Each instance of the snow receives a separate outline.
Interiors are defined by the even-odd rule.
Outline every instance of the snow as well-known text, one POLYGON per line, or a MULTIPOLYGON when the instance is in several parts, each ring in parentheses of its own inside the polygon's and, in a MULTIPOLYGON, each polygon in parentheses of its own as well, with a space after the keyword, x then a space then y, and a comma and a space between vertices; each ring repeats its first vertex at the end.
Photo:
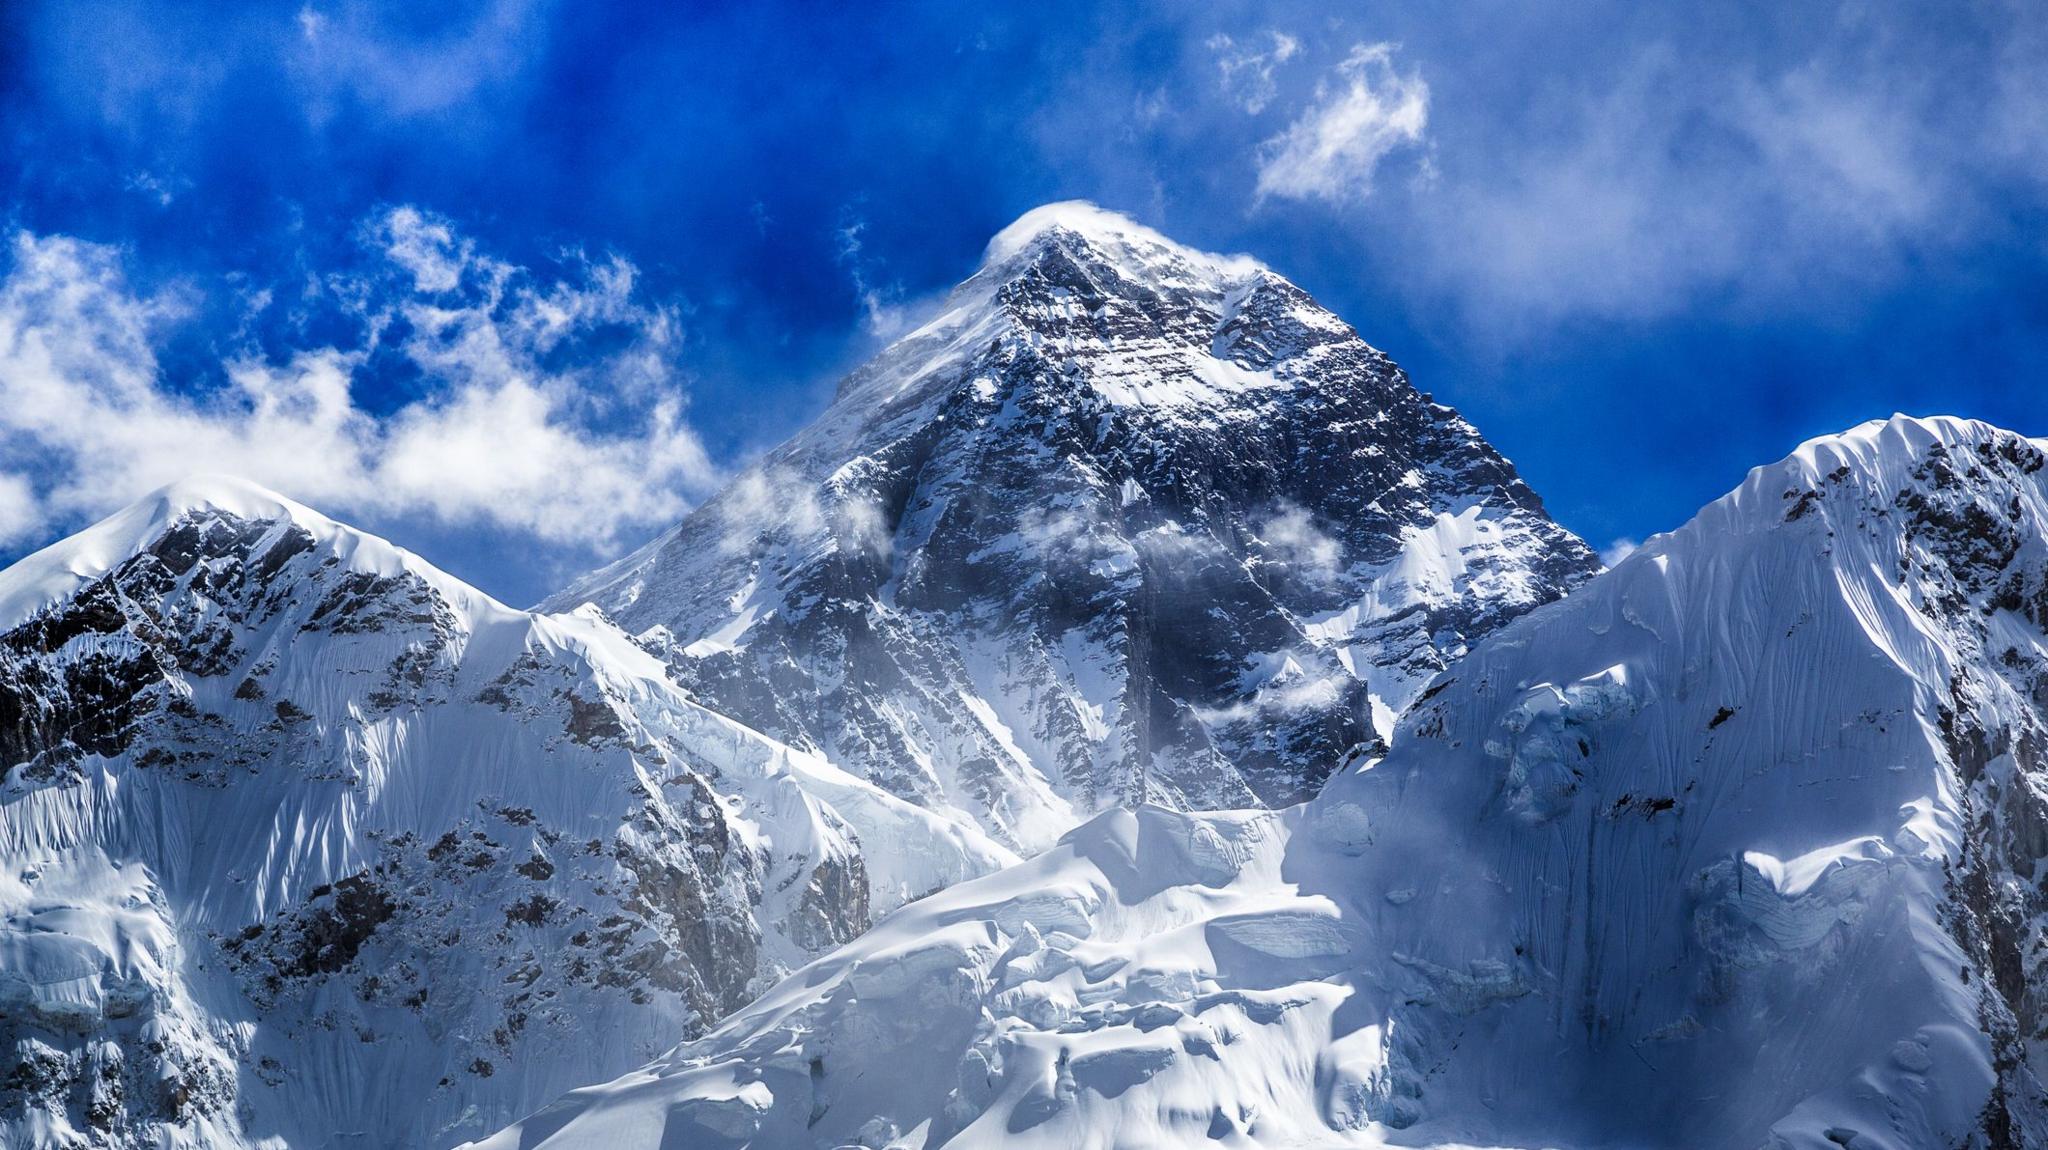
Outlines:
MULTIPOLYGON (((402 550, 246 483, 205 478, 168 487, 0 576, 0 600, 17 625, 46 609, 77 634, 45 651, 28 629, 10 635, 5 698, 39 707, 37 722, 65 721, 64 682, 177 699, 174 708, 141 711, 125 744, 79 754, 49 774, 12 762, 0 789, 0 999, 43 1074, 99 1081, 93 1066, 112 1057, 134 1136, 167 1146, 313 1145, 350 1128, 377 1145, 438 1129, 435 1145, 478 1135, 610 1063, 621 1070, 710 1019, 665 971, 719 986, 763 986, 886 909, 1017 860, 969 820, 916 807, 808 752, 786 746, 691 702, 658 658, 593 610, 541 616, 507 608, 402 550), (367 884, 391 902, 353 962, 262 949, 298 938, 295 916, 328 914, 347 883, 367 884), (61 613, 113 572, 150 628, 79 629, 61 613), (166 584, 157 552, 173 531, 195 525, 248 551, 208 552, 166 584), (154 1076, 187 1081, 190 1099, 176 1124, 156 1110, 154 1076), (203 670, 150 646, 191 636, 226 664, 203 670), (685 952, 694 931, 716 931, 721 942, 758 936, 758 952, 685 952), (590 937, 608 931, 633 947, 614 971, 590 937), (414 987, 431 1012, 401 1004, 414 987), (654 904, 680 898, 676 918, 654 904)), ((42 1144, 82 1125, 84 1085, 0 1118, 0 1142, 42 1144)))
POLYGON ((1276 378, 1272 373, 1247 370, 1227 360, 1211 356, 1194 359, 1188 364, 1186 374, 1160 372, 1150 365, 1129 373, 1101 372, 1091 381, 1095 392, 1114 405, 1167 410, 1179 408, 1194 411, 1211 410, 1242 392, 1261 390, 1286 391, 1293 386, 1292 382, 1276 378))
POLYGON ((549 609, 593 601, 637 633, 661 627, 676 676, 712 706, 825 756, 914 803, 975 819, 991 836, 1025 854, 1043 849, 1104 805, 1141 798, 1198 807, 1298 801, 1349 748, 1378 742, 1410 699, 1471 639, 1592 574, 1592 552, 1543 516, 1505 463, 1455 413, 1428 403, 1350 327, 1253 259, 1200 252, 1093 204, 1061 203, 1032 211, 994 238, 981 265, 924 324, 847 377, 824 415, 662 538, 550 598, 549 609), (1219 600, 1215 611, 1152 610, 1200 597, 1219 600))
POLYGON ((913 904, 771 990, 713 1032, 614 1082, 577 1091, 478 1150, 788 1147, 1462 1146, 1911 1148, 1980 1144, 1994 1123, 2017 1123, 2011 1144, 2035 1145, 2041 1093, 1988 963, 2029 961, 2038 841, 2004 829, 2040 815, 2036 769, 1997 748, 2040 736, 2029 668, 2048 669, 2048 635, 2021 608, 2048 564, 2048 458, 2021 438, 1963 420, 1895 418, 1808 443, 1568 598, 1509 624, 1449 669, 1401 720, 1386 756, 1353 764, 1303 807, 1196 815, 1152 807, 1101 814, 1037 858, 913 904), (1964 893, 1976 874, 2014 903, 1992 921, 1964 893), (1989 509, 2019 527, 2010 550, 1967 508, 1989 509), (710 1124, 695 1115, 744 1087, 757 1088, 710 1124))
MULTIPOLYGON (((192 511, 215 510, 245 519, 295 524, 308 530, 320 544, 337 544, 337 554, 355 570, 384 576, 411 569, 445 587, 463 586, 419 558, 374 537, 348 531, 328 518, 250 481, 222 475, 198 474, 161 488, 81 532, 41 550, 0 571, 0 631, 11 629, 45 606, 60 601, 142 549, 192 511)), ((464 595, 485 602, 481 592, 465 588, 464 595)))
POLYGON ((998 267, 1026 253, 1048 233, 1056 230, 1074 233, 1132 263, 1147 264, 1157 252, 1169 252, 1194 264, 1209 275, 1233 279, 1247 278, 1267 269, 1255 259, 1246 255, 1220 256, 1197 253, 1121 213, 1105 209, 1087 201, 1075 200, 1047 204, 1030 210, 993 236, 984 253, 983 268, 998 267))
MULTIPOLYGON (((1592 554, 1549 520, 1503 458, 1336 317, 1252 259, 1196 252, 1100 208, 1068 203, 1020 219, 931 320, 849 377, 822 418, 656 541, 528 613, 495 602, 405 552, 252 485, 207 477, 176 485, 0 575, 0 688, 34 714, 0 788, 0 909, 0 983, 32 1086, 0 1140, 43 1142, 110 1121, 134 1145, 434 1145, 483 1135, 537 1100, 640 1063, 756 1000, 685 1056, 531 1119, 520 1139, 655 1145, 830 1141, 1043 1145, 1318 1144, 1429 1117, 1410 1075, 1428 1020, 1353 1017, 1363 967, 1393 972, 1413 1000, 1476 1015, 1542 989, 1503 959, 1389 945, 1377 919, 1442 897, 1423 849, 1399 883, 1344 878, 1386 842, 1377 803, 1195 815, 1165 809, 1295 802, 1339 766, 1374 761, 1395 717, 1468 643, 1591 574, 1592 554)), ((1520 760, 1535 779, 1555 776, 1571 734, 1637 680, 1544 676, 1564 702, 1531 712, 1520 760)), ((1911 832, 1940 843, 1945 796, 1925 787, 1911 832)))

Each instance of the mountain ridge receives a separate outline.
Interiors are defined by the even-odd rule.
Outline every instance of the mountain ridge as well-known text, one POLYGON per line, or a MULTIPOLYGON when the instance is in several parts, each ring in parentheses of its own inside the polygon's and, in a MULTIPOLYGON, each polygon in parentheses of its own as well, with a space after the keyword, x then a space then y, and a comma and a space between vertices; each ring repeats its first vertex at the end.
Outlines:
POLYGON ((408 569, 450 588, 459 588, 505 611, 512 609, 441 570, 414 553, 347 526, 255 482, 222 474, 198 472, 159 488, 84 529, 35 552, 0 571, 0 629, 11 629, 36 611, 72 593, 120 561, 133 557, 183 518, 195 512, 214 511, 245 519, 297 525, 320 539, 346 535, 354 548, 376 553, 371 566, 380 575, 408 569))
POLYGON ((1065 203, 1029 214, 1002 234, 932 320, 850 374, 822 417, 650 545, 545 601, 551 610, 589 601, 670 652, 679 679, 718 708, 835 760, 914 802, 970 813, 1001 840, 1041 848, 1095 808, 1124 800, 1211 807, 1300 799, 1337 760, 1376 741, 1403 704, 1468 639, 1575 584, 1598 567, 1589 549, 1545 516, 1540 500, 1452 409, 1423 400, 1393 363, 1292 285, 1248 257, 1210 257, 1102 209, 1065 203), (1215 625, 1180 604, 1211 603, 1215 625))
POLYGON ((1173 1144, 1811 1148, 2041 1145, 2048 966, 2040 958, 2048 901, 2037 881, 2048 844, 2048 455, 2038 443, 1970 420, 1899 417, 1809 441, 1565 599, 1528 613, 1477 645, 1404 716, 1386 757, 1347 767, 1310 803, 1278 812, 1187 813, 1151 807, 1101 814, 1040 857, 907 908, 746 1007, 719 1029, 624 1079, 575 1092, 479 1147, 800 1146, 839 1144, 1088 1147, 1173 1144))
POLYGON ((0 1046, 16 1056, 0 1138, 230 1147, 263 1144, 274 1132, 294 1142, 441 1145, 506 1119, 607 1061, 629 1062, 717 1019, 774 976, 865 928, 872 913, 1015 859, 972 827, 910 805, 685 699, 655 659, 593 613, 540 617, 506 607, 402 550, 246 483, 213 479, 172 485, 0 576, 0 603, 27 614, 0 631, 0 858, 0 1046))
POLYGON ((1097 807, 1284 805, 1377 746, 1397 710, 1468 643, 1588 576, 1593 558, 1456 412, 1426 400, 1354 330, 1252 259, 1202 254, 1101 210, 1060 204, 997 236, 950 311, 870 362, 823 418, 605 578, 613 593, 559 598, 552 613, 512 609, 400 548, 242 480, 201 476, 174 484, 0 574, 0 1044, 22 1067, 0 1084, 0 1137, 182 1146, 445 1145, 485 1134, 545 1098, 707 1029, 791 970, 857 937, 880 915, 1063 840, 1097 807))

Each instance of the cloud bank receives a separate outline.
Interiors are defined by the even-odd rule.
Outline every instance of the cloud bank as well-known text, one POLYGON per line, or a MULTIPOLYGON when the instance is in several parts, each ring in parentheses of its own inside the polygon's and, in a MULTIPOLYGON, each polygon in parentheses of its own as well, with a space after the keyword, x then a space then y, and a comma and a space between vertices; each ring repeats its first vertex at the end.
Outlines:
MULTIPOLYGON (((548 278, 481 253, 445 219, 400 206, 375 215, 359 231, 374 260, 366 273, 317 278, 305 291, 338 300, 361 320, 362 340, 351 346, 316 345, 268 356, 251 347, 231 349, 219 363, 221 383, 202 387, 168 377, 158 358, 161 345, 195 307, 191 289, 142 294, 128 282, 119 250, 74 238, 18 232, 12 239, 0 292, 0 493, 0 542, 16 542, 96 516, 196 470, 235 473, 326 509, 431 517, 527 534, 547 542, 606 545, 625 529, 673 519, 718 477, 685 417, 683 395, 671 365, 682 336, 677 310, 640 300, 633 264, 566 253, 562 278, 548 278), (376 355, 397 355, 416 375, 412 399, 378 410, 361 399, 356 378, 376 355)), ((255 308, 271 306, 268 291, 253 294, 255 308)))

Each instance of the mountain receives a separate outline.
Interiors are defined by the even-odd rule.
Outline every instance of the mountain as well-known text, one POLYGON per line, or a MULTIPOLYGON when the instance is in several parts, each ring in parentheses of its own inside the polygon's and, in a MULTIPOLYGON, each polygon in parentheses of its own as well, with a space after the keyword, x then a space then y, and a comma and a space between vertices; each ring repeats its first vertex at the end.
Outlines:
POLYGON ((0 573, 0 1063, 0 1146, 435 1147, 484 1133, 573 1084, 635 1064, 716 1020, 816 953, 857 936, 876 912, 1015 859, 968 822, 923 810, 692 703, 655 658, 592 613, 547 616, 509 609, 404 551, 245 483, 204 479, 174 486, 0 573))
POLYGON ((2048 937, 2048 455, 2040 444, 1980 423, 1899 417, 1808 443, 1564 600, 1505 625, 1426 689, 1399 724, 1387 755, 1346 768, 1310 803, 1286 810, 1194 815, 1155 807, 1103 814, 1036 859, 912 905, 640 1072, 571 1095, 480 1145, 492 1150, 758 1147, 1523 1146, 1907 1150, 2048 1145, 2039 1069, 2048 1032, 2048 937))
POLYGON ((667 657, 698 700, 931 809, 967 812, 1006 845, 1035 851, 1105 806, 1151 802, 1196 809, 1289 804, 1312 795, 1336 763, 1373 746, 1423 685, 1483 633, 1579 584, 1599 565, 1467 422, 1415 390, 1395 364, 1292 284, 1251 259, 1194 252, 1122 217, 1085 204, 1057 204, 1031 212, 993 239, 979 270, 950 294, 935 317, 846 378, 825 415, 657 540, 550 599, 548 610, 593 603, 667 657))

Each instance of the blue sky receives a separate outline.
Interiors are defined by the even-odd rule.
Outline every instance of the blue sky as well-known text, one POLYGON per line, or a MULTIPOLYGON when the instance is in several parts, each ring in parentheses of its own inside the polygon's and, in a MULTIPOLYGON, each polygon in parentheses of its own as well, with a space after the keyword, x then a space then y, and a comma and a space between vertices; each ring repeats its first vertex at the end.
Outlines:
POLYGON ((972 267, 988 236, 1036 203, 1091 198, 1204 248, 1251 252, 1312 291, 1503 447, 1563 522, 1599 546, 1668 528, 1800 439, 1894 411, 1955 412, 2048 434, 2048 15, 2026 3, 1679 6, 1621 4, 549 4, 131 4, 18 1, 0 11, 0 558, 28 551, 186 469, 234 469, 392 537, 506 599, 529 602, 585 566, 639 542, 822 408, 833 381, 972 267))

